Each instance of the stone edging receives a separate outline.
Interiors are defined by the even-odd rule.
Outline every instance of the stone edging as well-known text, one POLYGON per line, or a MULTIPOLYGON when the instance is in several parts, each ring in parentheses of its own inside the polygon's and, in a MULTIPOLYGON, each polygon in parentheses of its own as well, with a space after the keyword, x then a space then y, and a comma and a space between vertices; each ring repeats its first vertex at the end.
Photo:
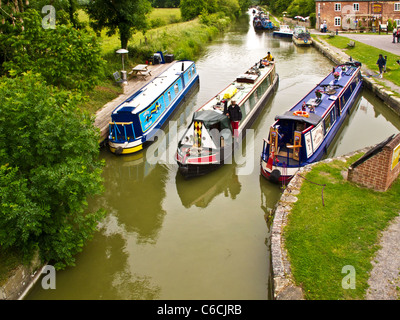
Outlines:
POLYGON ((12 275, 8 279, 0 288, 0 300, 19 300, 23 299, 28 292, 36 282, 39 278, 45 265, 43 266, 40 261, 38 253, 36 253, 31 262, 30 265, 20 265, 14 270, 12 275))
POLYGON ((310 171, 315 164, 322 163, 328 163, 336 160, 347 161, 347 159, 360 152, 366 152, 374 146, 358 150, 340 157, 332 158, 310 164, 301 168, 290 181, 283 193, 274 210, 274 215, 271 231, 271 248, 273 291, 273 300, 305 300, 304 293, 301 287, 296 286, 291 270, 290 263, 287 256, 287 252, 285 246, 285 240, 283 234, 283 230, 287 223, 287 219, 291 211, 293 204, 298 200, 296 196, 300 193, 301 186, 304 181, 298 174, 304 174, 310 171))

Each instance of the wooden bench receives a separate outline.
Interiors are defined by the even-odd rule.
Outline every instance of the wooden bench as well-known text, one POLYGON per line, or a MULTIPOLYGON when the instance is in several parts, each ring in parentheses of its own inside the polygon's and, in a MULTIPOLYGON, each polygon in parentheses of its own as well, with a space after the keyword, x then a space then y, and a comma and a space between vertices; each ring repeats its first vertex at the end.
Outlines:
POLYGON ((355 47, 355 42, 351 40, 347 45, 349 47, 355 47))
POLYGON ((148 77, 146 76, 151 76, 151 72, 152 71, 148 70, 148 66, 144 64, 140 64, 140 65, 135 66, 129 74, 130 78, 134 76, 140 76, 144 78, 148 77))

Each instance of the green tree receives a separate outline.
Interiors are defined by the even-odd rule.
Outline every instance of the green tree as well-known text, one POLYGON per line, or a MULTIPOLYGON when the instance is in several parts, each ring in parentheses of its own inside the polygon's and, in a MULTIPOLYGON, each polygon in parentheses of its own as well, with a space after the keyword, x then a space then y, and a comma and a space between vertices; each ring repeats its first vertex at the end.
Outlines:
POLYGON ((90 0, 85 9, 90 16, 92 28, 98 32, 105 28, 108 36, 113 36, 118 30, 121 43, 121 48, 127 48, 129 40, 135 30, 145 30, 147 27, 146 16, 152 9, 150 2, 147 0, 116 0, 112 1, 106 0, 90 0))
POLYGON ((183 20, 189 20, 193 19, 201 14, 202 15, 211 14, 221 12, 226 16, 232 16, 230 17, 238 16, 243 6, 241 7, 239 0, 181 0, 180 5, 181 15, 183 20))
POLYGON ((310 16, 311 13, 315 12, 315 1, 313 0, 294 0, 287 9, 288 14, 293 17, 297 15, 304 16, 302 17, 310 16))
POLYGON ((82 98, 78 94, 48 86, 41 76, 29 72, 15 78, 2 78, 0 82, 0 203, 0 246, 20 248, 27 253, 37 246, 44 261, 55 261, 58 268, 73 264, 75 255, 92 235, 103 212, 87 212, 87 197, 103 191, 101 175, 103 163, 99 159, 99 150, 98 146, 99 132, 93 125, 93 120, 88 114, 79 112, 77 105, 82 98))
POLYGON ((48 83, 70 89, 80 89, 84 90, 93 88, 103 74, 104 66, 105 63, 101 56, 101 48, 95 35, 92 35, 83 30, 79 30, 72 28, 67 25, 56 25, 55 29, 50 28, 46 29, 42 27, 42 18, 36 10, 30 9, 20 14, 21 20, 17 20, 15 28, 10 26, 8 31, 4 33, 0 33, 0 48, 4 55, 3 72, 8 72, 9 75, 14 76, 19 75, 29 70, 42 75, 48 83))

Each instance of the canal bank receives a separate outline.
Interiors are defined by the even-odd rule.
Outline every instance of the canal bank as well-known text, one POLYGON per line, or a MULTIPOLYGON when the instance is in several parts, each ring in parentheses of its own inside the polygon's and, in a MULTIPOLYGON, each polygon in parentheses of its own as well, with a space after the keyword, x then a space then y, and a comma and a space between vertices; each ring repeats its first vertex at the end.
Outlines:
POLYGON ((320 163, 330 163, 335 160, 339 160, 345 162, 351 157, 359 153, 365 153, 372 147, 368 147, 340 157, 326 159, 306 166, 302 167, 291 180, 283 192, 281 197, 276 206, 274 212, 274 217, 271 232, 271 253, 272 267, 273 289, 274 300, 305 300, 303 289, 295 284, 296 282, 291 271, 291 266, 285 244, 284 229, 287 225, 289 216, 294 203, 298 200, 296 196, 301 193, 301 188, 305 180, 304 176, 312 170, 313 166, 320 163))
MULTIPOLYGON (((312 170, 313 166, 319 163, 329 163, 335 160, 346 161, 355 154, 368 152, 374 146, 370 146, 340 157, 330 158, 307 166, 298 171, 283 193, 274 210, 274 218, 271 230, 271 250, 272 272, 273 298, 277 300, 305 300, 305 294, 302 288, 296 285, 296 282, 291 271, 291 266, 285 244, 285 239, 283 233, 288 221, 288 217, 291 213, 292 206, 297 200, 296 195, 300 194, 302 185, 305 180, 304 175, 312 170)), ((382 271, 388 269, 394 265, 395 270, 399 263, 399 259, 391 259, 389 252, 394 249, 399 250, 395 247, 398 243, 397 240, 400 236, 400 220, 397 218, 383 235, 380 244, 383 248, 377 256, 369 282, 370 287, 367 292, 366 299, 390 299, 396 296, 393 292, 396 288, 395 281, 382 271), (386 286, 389 281, 393 285, 390 287, 386 286)), ((364 66, 362 67, 364 85, 375 95, 384 102, 386 106, 398 115, 400 115, 400 98, 395 96, 395 94, 400 94, 400 87, 385 79, 379 79, 385 83, 385 86, 381 85, 371 76, 375 73, 364 66)), ((341 50, 332 46, 317 36, 317 41, 313 41, 313 45, 325 56, 337 65, 348 61, 352 58, 341 50)))

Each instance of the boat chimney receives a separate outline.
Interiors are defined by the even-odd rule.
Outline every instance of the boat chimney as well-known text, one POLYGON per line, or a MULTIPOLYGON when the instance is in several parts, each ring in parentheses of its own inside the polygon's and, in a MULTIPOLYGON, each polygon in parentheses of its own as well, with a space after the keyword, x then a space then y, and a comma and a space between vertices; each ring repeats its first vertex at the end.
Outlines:
POLYGON ((183 73, 184 69, 184 62, 182 62, 182 66, 181 70, 183 73))

